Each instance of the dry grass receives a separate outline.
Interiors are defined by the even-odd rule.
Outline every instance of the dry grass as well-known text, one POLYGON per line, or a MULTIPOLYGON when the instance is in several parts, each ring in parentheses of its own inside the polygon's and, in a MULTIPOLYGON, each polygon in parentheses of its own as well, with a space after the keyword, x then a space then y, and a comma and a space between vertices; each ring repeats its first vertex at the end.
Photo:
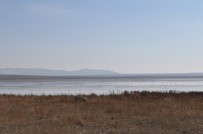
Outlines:
POLYGON ((98 134, 107 133, 112 134, 116 133, 125 134, 135 133, 142 134, 150 133, 155 134, 173 134, 186 133, 203 134, 203 93, 173 93, 175 92, 166 93, 132 92, 124 92, 123 94, 119 95, 98 96, 94 95, 84 96, 25 96, 0 95, 0 133, 7 134, 69 134, 79 134, 83 133, 88 134, 98 134))

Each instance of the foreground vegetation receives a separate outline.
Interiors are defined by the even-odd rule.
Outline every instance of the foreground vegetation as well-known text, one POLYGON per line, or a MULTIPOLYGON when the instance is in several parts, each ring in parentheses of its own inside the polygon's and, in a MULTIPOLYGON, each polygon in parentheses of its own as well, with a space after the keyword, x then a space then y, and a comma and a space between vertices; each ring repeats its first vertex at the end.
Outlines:
POLYGON ((78 134, 82 133, 89 134, 98 134, 103 133, 112 134, 116 133, 125 134, 135 133, 142 134, 150 133, 155 134, 175 134, 186 133, 203 134, 203 93, 197 93, 193 92, 189 93, 179 93, 171 92, 167 93, 147 92, 125 92, 119 95, 98 96, 93 94, 88 96, 33 96, 25 96, 3 95, 0 96, 0 133, 4 134, 64 134, 78 134))

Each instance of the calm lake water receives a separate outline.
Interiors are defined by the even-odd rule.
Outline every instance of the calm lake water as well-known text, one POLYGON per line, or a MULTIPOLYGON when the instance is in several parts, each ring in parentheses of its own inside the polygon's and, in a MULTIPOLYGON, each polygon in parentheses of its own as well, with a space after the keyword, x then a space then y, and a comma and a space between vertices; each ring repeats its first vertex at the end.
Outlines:
POLYGON ((59 95, 64 94, 68 95, 73 94, 73 95, 78 94, 92 94, 90 93, 100 94, 119 93, 126 90, 129 91, 145 91, 143 90, 152 91, 167 91, 171 90, 184 91, 186 92, 191 91, 203 91, 203 78, 199 77, 200 78, 186 77, 187 78, 181 77, 153 77, 155 76, 145 77, 138 76, 130 77, 47 77, 17 76, 0 76, 0 94, 7 94, 30 95, 30 94, 37 95, 59 95))

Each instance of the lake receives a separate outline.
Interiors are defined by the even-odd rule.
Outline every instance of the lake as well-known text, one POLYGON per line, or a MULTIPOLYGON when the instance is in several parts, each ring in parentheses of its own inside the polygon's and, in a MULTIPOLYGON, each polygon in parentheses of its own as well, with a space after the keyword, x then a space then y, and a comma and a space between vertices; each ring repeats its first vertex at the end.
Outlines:
POLYGON ((125 91, 165 91, 174 90, 182 92, 197 91, 203 91, 203 77, 190 77, 168 76, 129 76, 95 77, 59 77, 37 76, 8 76, 4 75, 0 77, 0 94, 31 95, 29 94, 37 95, 60 95, 65 94, 65 95, 88 94, 92 94, 92 93, 100 95, 100 94, 119 93, 125 91))

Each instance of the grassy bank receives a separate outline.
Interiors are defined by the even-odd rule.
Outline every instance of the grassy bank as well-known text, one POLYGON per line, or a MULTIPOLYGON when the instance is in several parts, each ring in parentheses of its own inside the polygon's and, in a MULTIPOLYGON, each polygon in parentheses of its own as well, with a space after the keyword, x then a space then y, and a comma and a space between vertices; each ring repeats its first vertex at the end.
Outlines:
POLYGON ((203 134, 203 93, 197 92, 184 93, 170 92, 166 93, 152 92, 124 92, 118 95, 112 94, 107 96, 103 95, 99 96, 93 94, 86 96, 81 95, 77 96, 24 96, 4 95, 0 95, 0 133, 14 134, 18 133, 27 134, 52 134, 65 133, 63 134, 71 133, 75 134, 84 133, 89 134, 93 133, 97 134, 102 133, 110 133, 108 134, 119 133, 125 134, 132 133, 151 133, 158 134, 156 133, 172 134, 186 133, 203 134))

